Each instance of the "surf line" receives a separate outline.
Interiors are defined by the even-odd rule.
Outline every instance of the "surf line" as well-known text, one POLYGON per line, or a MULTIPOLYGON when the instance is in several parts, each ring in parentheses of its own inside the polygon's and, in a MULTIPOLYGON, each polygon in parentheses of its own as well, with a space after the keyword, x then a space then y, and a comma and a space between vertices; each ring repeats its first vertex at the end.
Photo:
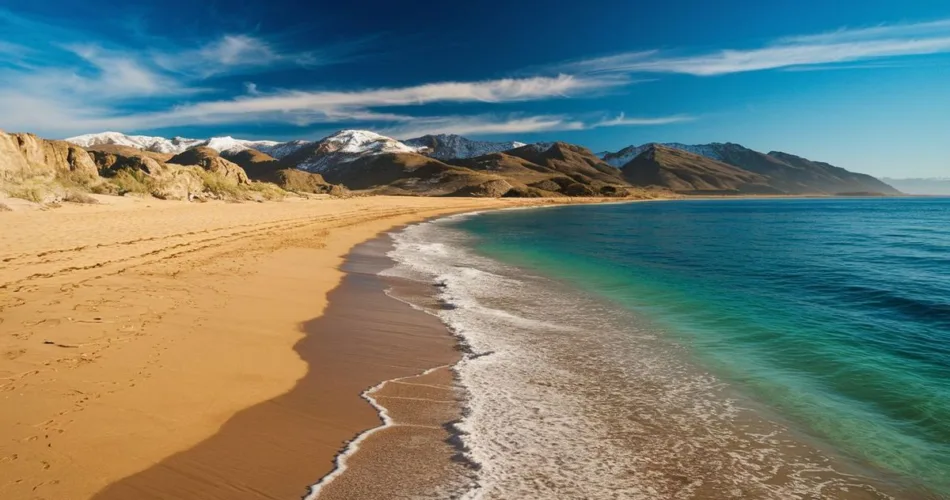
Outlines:
POLYGON ((379 426, 364 431, 345 444, 343 450, 334 457, 334 469, 314 484, 308 487, 308 492, 302 500, 316 500, 324 488, 348 469, 347 460, 358 451, 361 443, 374 434, 389 427, 402 426, 410 427, 412 424, 399 424, 394 422, 387 409, 372 396, 390 382, 395 382, 427 375, 437 370, 445 368, 451 368, 451 365, 442 365, 425 370, 420 373, 387 380, 365 390, 359 395, 375 409, 382 422, 379 426))

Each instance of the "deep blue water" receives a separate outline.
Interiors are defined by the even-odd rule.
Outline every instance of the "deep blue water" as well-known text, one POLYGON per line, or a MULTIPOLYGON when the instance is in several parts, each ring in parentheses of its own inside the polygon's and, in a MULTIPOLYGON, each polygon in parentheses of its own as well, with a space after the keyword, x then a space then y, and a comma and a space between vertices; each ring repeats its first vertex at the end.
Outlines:
POLYGON ((497 212, 461 220, 456 226, 476 236, 479 253, 544 274, 612 301, 658 324, 672 342, 686 346, 695 360, 752 398, 775 410, 799 429, 860 460, 920 482, 940 494, 950 495, 950 199, 820 199, 812 200, 741 200, 683 201, 571 207, 497 212))

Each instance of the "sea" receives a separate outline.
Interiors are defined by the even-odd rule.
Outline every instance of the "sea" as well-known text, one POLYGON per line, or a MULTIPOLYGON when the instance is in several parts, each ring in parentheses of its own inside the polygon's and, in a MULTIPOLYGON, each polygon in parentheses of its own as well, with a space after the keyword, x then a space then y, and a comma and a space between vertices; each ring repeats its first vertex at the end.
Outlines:
POLYGON ((471 472, 445 496, 473 499, 589 498, 594 499, 687 499, 950 498, 950 198, 829 198, 684 200, 506 210, 450 217, 414 225, 392 235, 394 268, 385 273, 431 285, 439 306, 419 304, 442 319, 466 353, 454 369, 465 396, 464 418, 454 425, 459 453, 471 472))

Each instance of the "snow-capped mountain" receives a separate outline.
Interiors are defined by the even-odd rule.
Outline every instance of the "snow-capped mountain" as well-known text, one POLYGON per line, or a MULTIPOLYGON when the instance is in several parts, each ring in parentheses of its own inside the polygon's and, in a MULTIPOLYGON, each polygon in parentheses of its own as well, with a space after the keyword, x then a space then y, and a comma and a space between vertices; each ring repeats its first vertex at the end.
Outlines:
POLYGON ((450 134, 439 134, 437 135, 428 135, 403 141, 408 146, 419 148, 422 153, 441 160, 470 158, 498 152, 506 151, 524 146, 525 143, 514 141, 497 142, 472 140, 458 135, 450 134))
POLYGON ((277 143, 259 150, 275 158, 280 159, 284 158, 309 145, 313 143, 313 141, 303 140, 294 140, 290 141, 277 143))
POLYGON ((125 146, 152 152, 178 154, 203 142, 201 139, 192 139, 177 137, 170 139, 159 137, 132 135, 128 135, 117 132, 104 132, 93 134, 88 134, 64 139, 68 142, 84 147, 89 147, 103 145, 112 145, 125 146))
POLYGON ((248 149, 255 149, 262 152, 267 153, 267 150, 279 144, 277 141, 254 141, 235 139, 229 136, 223 137, 214 137, 203 142, 197 145, 208 147, 220 153, 236 153, 248 149))
POLYGON ((597 154, 607 163, 616 167, 621 167, 655 144, 692 153, 719 161, 723 161, 723 149, 728 148, 731 144, 716 143, 696 145, 688 145, 680 143, 649 143, 638 146, 634 145, 625 148, 613 153, 609 152, 604 152, 597 154))
POLYGON ((341 164, 347 163, 363 157, 391 153, 419 153, 421 148, 408 145, 395 139, 365 130, 342 130, 319 141, 307 145, 287 157, 301 169, 319 173, 324 172, 341 164))
POLYGON ((200 146, 208 147, 219 152, 234 153, 253 148, 276 158, 282 158, 311 143, 310 141, 297 140, 286 142, 282 142, 263 140, 258 141, 237 139, 229 136, 206 139, 192 139, 177 137, 170 139, 159 137, 128 135, 117 132, 104 132, 95 134, 88 134, 64 139, 68 142, 84 147, 90 147, 102 145, 115 145, 131 147, 142 150, 160 153, 179 154, 189 149, 200 146))

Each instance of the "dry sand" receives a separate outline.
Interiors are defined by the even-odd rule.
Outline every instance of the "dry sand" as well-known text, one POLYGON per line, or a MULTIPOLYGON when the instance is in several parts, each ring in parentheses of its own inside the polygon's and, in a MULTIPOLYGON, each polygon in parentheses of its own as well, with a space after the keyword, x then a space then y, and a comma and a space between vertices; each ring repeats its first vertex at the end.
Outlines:
POLYGON ((387 326, 388 340, 370 342, 341 328, 334 335, 313 335, 335 328, 320 327, 328 296, 345 275, 338 267, 351 247, 395 226, 446 213, 541 203, 545 201, 374 197, 256 204, 193 204, 150 200, 112 205, 70 206, 48 211, 0 213, 0 496, 3 500, 110 498, 298 498, 304 486, 330 471, 332 456, 357 432, 379 424, 375 412, 358 393, 379 381, 451 361, 450 339, 433 326, 424 335, 410 322, 403 333, 387 326), (313 431, 304 439, 296 439, 293 427, 272 428, 273 422, 290 422, 313 431))

